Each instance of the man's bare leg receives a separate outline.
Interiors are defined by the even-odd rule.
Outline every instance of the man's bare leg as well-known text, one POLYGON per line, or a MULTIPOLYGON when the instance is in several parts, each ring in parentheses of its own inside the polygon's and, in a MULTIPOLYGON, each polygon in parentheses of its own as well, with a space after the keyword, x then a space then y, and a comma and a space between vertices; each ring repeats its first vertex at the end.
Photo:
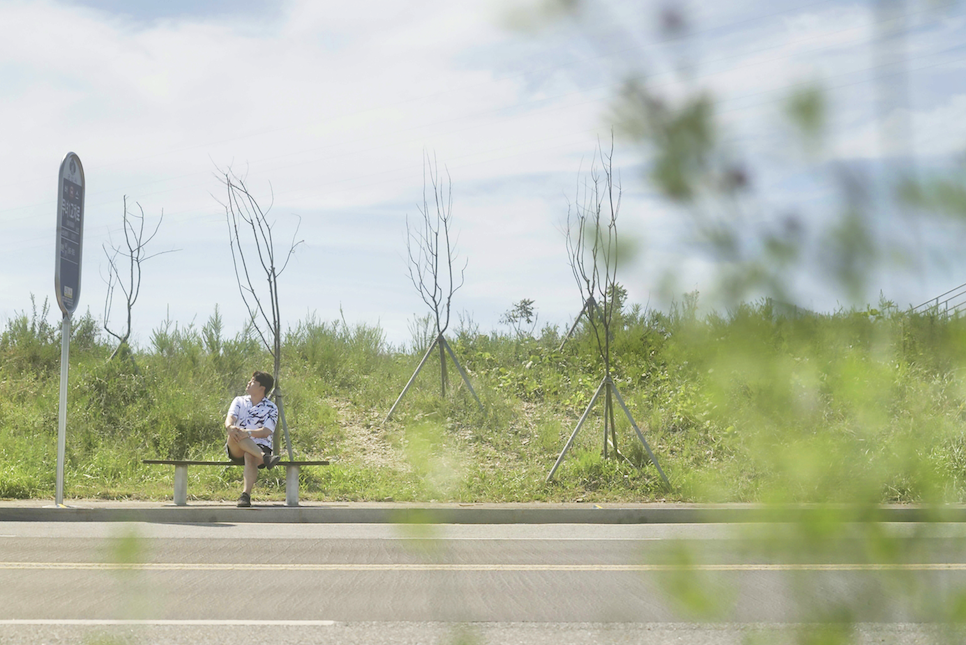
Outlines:
POLYGON ((258 466, 265 461, 261 458, 261 451, 259 451, 260 456, 256 457, 250 453, 245 452, 245 460, 243 480, 244 484, 243 492, 247 493, 250 495, 257 480, 258 474, 258 466))
POLYGON ((230 431, 227 437, 228 452, 234 458, 239 459, 246 455, 250 455, 256 458, 256 467, 264 462, 263 452, 259 445, 252 439, 239 433, 239 436, 244 438, 237 439, 230 431))
POLYGON ((245 463, 243 477, 244 487, 243 492, 250 494, 257 480, 257 468, 265 462, 262 450, 252 439, 239 433, 229 432, 227 439, 228 451, 233 458, 244 458, 245 463))

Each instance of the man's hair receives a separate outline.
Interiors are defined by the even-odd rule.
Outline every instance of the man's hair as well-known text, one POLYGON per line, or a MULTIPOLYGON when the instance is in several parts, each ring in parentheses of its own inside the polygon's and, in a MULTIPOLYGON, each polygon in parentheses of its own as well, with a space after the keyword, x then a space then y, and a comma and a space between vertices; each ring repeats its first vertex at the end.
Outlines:
POLYGON ((254 380, 264 387, 266 396, 271 392, 274 385, 274 379, 272 375, 261 371, 254 371, 252 377, 253 375, 254 380))

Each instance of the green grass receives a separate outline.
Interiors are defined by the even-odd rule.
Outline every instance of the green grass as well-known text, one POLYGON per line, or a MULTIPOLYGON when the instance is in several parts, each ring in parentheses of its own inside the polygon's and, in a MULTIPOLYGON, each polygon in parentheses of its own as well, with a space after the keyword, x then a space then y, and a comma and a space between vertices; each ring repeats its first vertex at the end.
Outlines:
MULTIPOLYGON (((699 319, 694 313, 623 311, 613 341, 614 381, 674 486, 667 490, 623 415, 617 414, 619 459, 602 459, 602 404, 597 404, 551 484, 546 476, 603 376, 593 338, 582 330, 558 352, 559 330, 545 329, 539 338, 454 331, 450 340, 483 403, 480 409, 450 364, 448 396, 440 397, 438 359, 431 359, 389 423, 382 422, 422 355, 388 346, 379 328, 308 320, 295 324, 286 336, 281 381, 294 451, 300 458, 331 458, 333 465, 303 472, 302 496, 308 500, 489 501, 592 501, 959 502, 964 496, 966 385, 961 376, 966 354, 966 319, 904 314, 893 307, 819 315, 780 316, 763 301, 699 319)), ((222 421, 231 398, 241 393, 251 369, 268 367, 269 358, 250 337, 223 338, 165 322, 152 335, 151 346, 109 362, 110 351, 89 315, 76 320, 71 356, 65 494, 70 497, 165 499, 171 496, 173 472, 140 463, 145 458, 220 458, 223 448, 222 421)), ((51 497, 54 489, 59 382, 59 334, 37 309, 8 321, 0 340, 0 498, 51 497)), ((241 469, 192 469, 188 491, 200 499, 233 499, 241 483, 241 469)), ((280 475, 266 474, 258 482, 258 495, 281 499, 285 486, 280 475)))

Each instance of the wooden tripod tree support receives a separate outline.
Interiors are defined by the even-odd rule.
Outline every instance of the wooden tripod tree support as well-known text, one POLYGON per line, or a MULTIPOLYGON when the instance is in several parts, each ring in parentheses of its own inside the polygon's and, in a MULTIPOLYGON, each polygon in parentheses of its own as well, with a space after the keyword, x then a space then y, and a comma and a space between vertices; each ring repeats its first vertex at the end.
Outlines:
MULTIPOLYGON (((283 400, 283 395, 280 389, 276 389, 274 393, 274 399, 279 411, 279 420, 284 434, 284 438, 289 460, 290 462, 294 460, 293 452, 286 420, 285 416, 283 400)), ((273 439, 273 446, 277 446, 278 427, 276 427, 273 439)))
POLYGON ((614 425, 613 406, 611 395, 613 394, 644 447, 650 460, 655 466, 669 490, 672 486, 658 462, 643 434, 634 420, 611 377, 607 375, 603 379, 578 422, 574 430, 547 477, 545 482, 550 482, 587 418, 592 408, 602 392, 606 391, 604 429, 604 456, 607 457, 608 429, 609 425, 615 453, 617 455, 616 432, 614 425))
POLYGON ((573 335, 581 318, 585 314, 589 316, 591 315, 591 310, 597 310, 598 306, 593 296, 591 295, 585 300, 584 305, 577 317, 575 319, 573 324, 563 339, 557 351, 561 351, 566 343, 573 335))
POLYGON ((414 382, 416 378, 434 350, 438 347, 440 351, 442 390, 443 395, 445 396, 446 375, 445 370, 445 358, 444 349, 449 355, 473 397, 482 410, 483 406, 473 388, 465 371, 459 362, 455 354, 443 335, 439 334, 428 349, 405 387, 393 405, 383 422, 388 422, 397 407, 414 382))

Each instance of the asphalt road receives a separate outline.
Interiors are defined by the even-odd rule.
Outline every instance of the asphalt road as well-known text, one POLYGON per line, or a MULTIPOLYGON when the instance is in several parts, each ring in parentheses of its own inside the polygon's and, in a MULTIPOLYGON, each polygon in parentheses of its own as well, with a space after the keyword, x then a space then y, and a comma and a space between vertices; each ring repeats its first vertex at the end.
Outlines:
POLYGON ((890 526, 884 548, 907 549, 900 565, 882 565, 869 558, 867 541, 840 540, 831 548, 803 551, 801 542, 760 539, 765 529, 727 525, 433 525, 245 524, 233 525, 0 522, 0 643, 151 642, 187 643, 312 642, 737 643, 757 634, 768 642, 793 642, 796 634, 847 605, 866 642, 929 642, 937 626, 928 624, 930 607, 966 588, 966 532, 960 524, 890 526))

